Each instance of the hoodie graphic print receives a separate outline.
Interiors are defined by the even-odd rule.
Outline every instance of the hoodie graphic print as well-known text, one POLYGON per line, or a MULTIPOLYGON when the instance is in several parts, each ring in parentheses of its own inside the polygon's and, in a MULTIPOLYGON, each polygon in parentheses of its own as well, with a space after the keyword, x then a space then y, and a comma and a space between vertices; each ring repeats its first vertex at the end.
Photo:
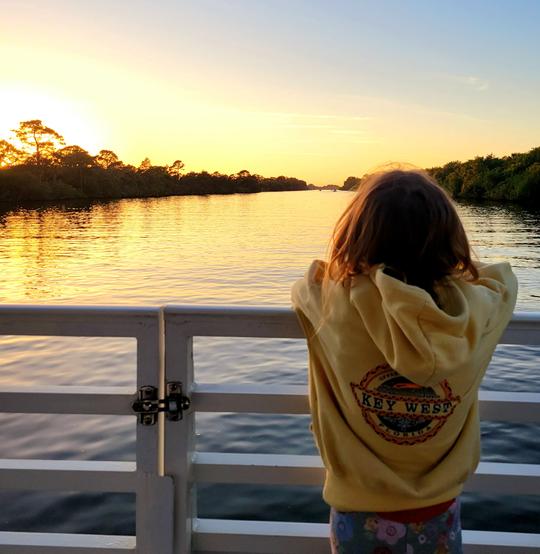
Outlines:
POLYGON ((460 401, 460 396, 454 396, 447 379, 432 387, 426 387, 413 383, 399 374, 386 363, 369 370, 360 383, 349 383, 364 418, 380 437, 388 441, 401 445, 411 445, 428 440, 436 435, 453 412, 455 407, 460 401))

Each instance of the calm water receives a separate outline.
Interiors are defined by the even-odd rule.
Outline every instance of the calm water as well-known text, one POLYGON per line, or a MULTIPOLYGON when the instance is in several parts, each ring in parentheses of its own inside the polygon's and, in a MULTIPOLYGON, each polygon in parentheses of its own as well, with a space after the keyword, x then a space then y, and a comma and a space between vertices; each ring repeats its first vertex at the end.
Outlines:
MULTIPOLYGON (((53 206, 37 210, 13 209, 0 213, 0 300, 5 303, 110 304, 156 305, 171 303, 288 305, 290 284, 301 275, 314 257, 323 257, 332 225, 351 195, 316 191, 223 196, 123 200, 82 206, 53 206)), ((135 385, 135 344, 130 339, 22 337, 0 337, 0 385, 135 385)), ((134 418, 0 414, 0 457, 111 460, 134 460, 134 418)), ((0 530, 117 533, 134 533, 133 497, 128 495, 1 493, 0 530)), ((520 281, 518 310, 540 310, 540 213, 514 207, 461 205, 459 209, 476 252, 486 261, 511 260, 520 281)), ((245 382, 306 384, 306 346, 299 340, 211 339, 195 340, 196 379, 201 382, 245 382)), ((198 448, 202 450, 241 452, 315 453, 306 417, 216 414, 198 417, 198 448)), ((199 511, 202 516, 325 522, 328 510, 313 488, 204 486, 199 489, 199 511)), ((532 497, 465 496, 464 527, 537 532, 540 501, 532 497)), ((500 346, 489 369, 483 388, 495 390, 540 391, 539 349, 500 346)), ((483 460, 540 463, 537 444, 538 426, 483 423, 483 460)))

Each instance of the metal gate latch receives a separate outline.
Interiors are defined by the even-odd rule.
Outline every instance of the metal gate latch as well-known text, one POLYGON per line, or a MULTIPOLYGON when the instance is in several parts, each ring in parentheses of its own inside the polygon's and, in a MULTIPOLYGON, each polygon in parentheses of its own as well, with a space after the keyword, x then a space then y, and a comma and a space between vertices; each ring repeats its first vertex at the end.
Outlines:
POLYGON ((137 393, 137 399, 132 404, 132 409, 139 417, 139 422, 143 425, 153 425, 157 423, 158 413, 164 412, 168 420, 173 421, 178 421, 182 419, 184 411, 190 408, 190 398, 183 395, 183 387, 181 382, 168 382, 166 386, 166 396, 163 400, 158 398, 158 388, 151 386, 144 386, 140 387, 137 393))

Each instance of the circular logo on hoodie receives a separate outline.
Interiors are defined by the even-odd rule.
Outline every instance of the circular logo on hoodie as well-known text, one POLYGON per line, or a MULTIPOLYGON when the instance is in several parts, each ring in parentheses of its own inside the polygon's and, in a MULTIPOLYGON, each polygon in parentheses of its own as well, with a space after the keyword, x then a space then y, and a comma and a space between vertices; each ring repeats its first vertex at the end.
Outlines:
POLYGON ((378 435, 388 441, 402 445, 411 445, 427 441, 439 432, 460 401, 460 397, 453 395, 449 383, 445 380, 432 387, 419 386, 405 378, 387 364, 372 368, 364 377, 360 383, 350 383, 352 391, 365 419, 378 435))

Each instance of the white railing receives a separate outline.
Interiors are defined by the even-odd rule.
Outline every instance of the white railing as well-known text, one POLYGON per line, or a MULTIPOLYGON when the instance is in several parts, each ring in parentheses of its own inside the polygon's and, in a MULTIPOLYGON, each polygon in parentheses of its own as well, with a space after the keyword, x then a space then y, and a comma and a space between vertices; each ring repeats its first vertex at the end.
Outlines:
MULTIPOLYGON (((173 531, 172 508, 173 480, 164 475, 159 463, 160 455, 159 427, 137 425, 136 462, 67 461, 49 460, 0 460, 0 489, 54 491, 136 492, 136 537, 41 533, 0 533, 0 554, 52 553, 57 554, 118 554, 127 552, 168 553, 173 531), (153 520, 157 513, 150 508, 157 504, 161 507, 161 515, 170 514, 161 521, 153 520)), ((137 340, 137 386, 148 385, 158 386, 163 379, 162 320, 160 308, 119 308, 60 306, 5 306, 0 306, 0 335, 131 337, 137 340)), ((0 392, 0 411, 15 413, 90 414, 133 415, 131 406, 135 392, 121 387, 40 386, 39 390, 4 387, 0 392)))
MULTIPOLYGON (((205 384, 194 382, 192 350, 193 336, 303 338, 293 311, 282 308, 244 308, 167 306, 163 308, 112 308, 1 306, 0 311, 0 334, 129 337, 137 338, 137 384, 158 386, 163 393, 165 381, 181 381, 192 400, 192 405, 179 423, 161 418, 156 426, 137 425, 137 462, 97 462, 37 460, 0 460, 0 488, 34 490, 62 490, 136 492, 136 537, 33 533, 0 533, 0 554, 68 553, 73 554, 112 554, 134 552, 139 554, 236 553, 328 553, 328 525, 322 524, 198 519, 196 514, 193 487, 198 482, 241 484, 322 485, 324 472, 318 456, 247 454, 194 452, 194 418, 196 412, 235 412, 307 414, 309 410, 305 386, 205 384)), ((38 391, 0 390, 0 412, 35 413, 131 414, 134 392, 116 388, 55 387, 38 391)), ((540 494, 540 465, 483 462, 465 488, 470 491, 518 495, 540 494)), ((480 394, 481 418, 491 420, 540 423, 540 393, 484 392, 480 394)), ((540 534, 492 532, 465 530, 464 537, 466 554, 540 553, 540 534)), ((540 345, 540 313, 517 313, 500 343, 540 345)))

